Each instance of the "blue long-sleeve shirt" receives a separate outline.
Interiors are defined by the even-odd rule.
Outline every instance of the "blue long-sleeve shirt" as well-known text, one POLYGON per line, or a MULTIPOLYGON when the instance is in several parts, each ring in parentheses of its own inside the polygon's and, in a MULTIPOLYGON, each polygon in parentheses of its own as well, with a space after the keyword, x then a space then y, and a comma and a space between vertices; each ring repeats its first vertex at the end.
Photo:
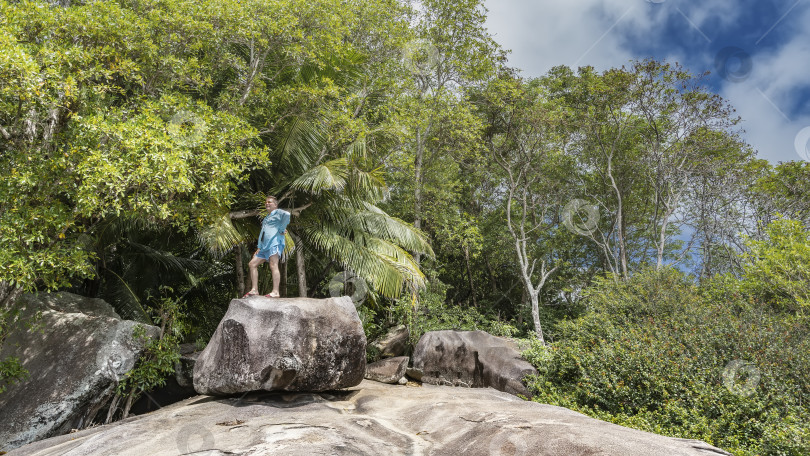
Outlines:
POLYGON ((290 213, 282 209, 275 209, 267 216, 262 220, 262 230, 259 236, 258 245, 259 249, 264 250, 276 245, 280 245, 280 253, 284 251, 285 237, 283 233, 286 229, 290 221, 290 213))

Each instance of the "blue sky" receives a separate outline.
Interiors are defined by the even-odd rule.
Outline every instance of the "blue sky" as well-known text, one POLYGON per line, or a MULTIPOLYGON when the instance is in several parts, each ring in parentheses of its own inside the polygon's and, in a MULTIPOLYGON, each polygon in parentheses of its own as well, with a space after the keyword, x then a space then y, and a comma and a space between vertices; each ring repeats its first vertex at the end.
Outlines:
POLYGON ((511 50, 510 64, 522 70, 522 76, 537 77, 556 65, 580 66, 591 65, 600 70, 627 64, 630 60, 651 57, 680 63, 693 73, 712 71, 708 81, 711 89, 728 100, 742 118, 743 137, 758 151, 758 156, 773 161, 810 160, 810 0, 705 0, 701 1, 687 0, 486 0, 489 30, 503 47, 511 50))

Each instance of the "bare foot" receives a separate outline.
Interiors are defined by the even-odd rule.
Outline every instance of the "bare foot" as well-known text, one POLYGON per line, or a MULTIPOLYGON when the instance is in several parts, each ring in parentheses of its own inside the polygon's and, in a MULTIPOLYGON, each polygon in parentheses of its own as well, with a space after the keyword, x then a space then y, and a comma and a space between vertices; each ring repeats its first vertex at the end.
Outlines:
POLYGON ((281 295, 277 292, 272 292, 269 294, 265 295, 265 297, 272 298, 279 298, 280 296, 281 295))

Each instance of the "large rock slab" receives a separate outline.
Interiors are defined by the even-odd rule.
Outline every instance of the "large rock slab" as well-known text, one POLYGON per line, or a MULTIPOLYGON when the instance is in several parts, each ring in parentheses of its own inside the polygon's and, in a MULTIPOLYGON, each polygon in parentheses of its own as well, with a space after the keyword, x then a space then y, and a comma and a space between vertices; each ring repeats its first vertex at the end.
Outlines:
POLYGON ((609 455, 624 456, 717 456, 731 454, 700 441, 672 438, 627 428, 591 418, 564 408, 524 401, 514 396, 491 389, 450 388, 426 384, 421 387, 398 386, 364 380, 360 385, 345 391, 326 393, 254 393, 232 398, 195 397, 148 414, 31 444, 13 451, 8 456, 108 455, 131 456, 163 456, 189 454, 216 456, 233 455, 351 455, 488 456, 492 455, 533 456, 609 455))
POLYGON ((536 368, 522 358, 515 344, 505 339, 491 335, 483 331, 465 331, 444 330, 425 333, 418 342, 413 354, 413 369, 422 372, 421 381, 432 384, 474 387, 490 387, 512 394, 529 397, 529 392, 522 380, 526 375, 537 374, 536 368))
POLYGON ((325 299, 253 297, 233 300, 209 343, 197 358, 193 372, 194 389, 200 394, 225 395, 259 390, 320 391, 344 388, 359 384, 363 379, 366 363, 366 340, 361 321, 349 296, 325 299))
POLYGON ((159 328, 121 319, 108 303, 100 299, 91 299, 68 293, 41 293, 36 295, 23 295, 18 302, 26 319, 41 311, 40 328, 31 330, 20 328, 11 333, 0 349, 0 360, 10 356, 17 356, 30 374, 27 379, 13 385, 0 396, 0 450, 8 450, 29 442, 64 433, 87 424, 112 395, 116 384, 134 365, 143 348, 143 341, 133 338, 133 330, 138 326, 145 327, 147 336, 158 337, 159 328))

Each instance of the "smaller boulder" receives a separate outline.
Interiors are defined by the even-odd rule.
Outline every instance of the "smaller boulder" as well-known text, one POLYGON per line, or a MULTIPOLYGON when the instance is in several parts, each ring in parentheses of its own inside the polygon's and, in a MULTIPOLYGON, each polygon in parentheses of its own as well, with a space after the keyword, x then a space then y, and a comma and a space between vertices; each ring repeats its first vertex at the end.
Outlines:
POLYGON ((423 371, 420 369, 412 368, 410 367, 406 369, 406 376, 412 379, 417 381, 421 381, 423 376, 423 371))
POLYGON ((444 330, 427 332, 422 336, 414 350, 413 359, 413 368, 423 371, 421 381, 429 384, 474 387, 491 387, 511 394, 529 397, 530 393, 523 381, 524 376, 537 373, 536 369, 522 357, 514 343, 505 339, 491 335, 483 331, 466 331, 444 330))
POLYGON ((372 346, 379 350, 380 357, 384 358, 401 356, 405 354, 409 337, 409 331, 405 325, 400 325, 390 329, 385 336, 381 339, 372 343, 372 346))
POLYGON ((410 357, 404 356, 399 357, 389 358, 373 363, 367 365, 366 368, 365 378, 383 383, 396 384, 404 377, 410 357))

